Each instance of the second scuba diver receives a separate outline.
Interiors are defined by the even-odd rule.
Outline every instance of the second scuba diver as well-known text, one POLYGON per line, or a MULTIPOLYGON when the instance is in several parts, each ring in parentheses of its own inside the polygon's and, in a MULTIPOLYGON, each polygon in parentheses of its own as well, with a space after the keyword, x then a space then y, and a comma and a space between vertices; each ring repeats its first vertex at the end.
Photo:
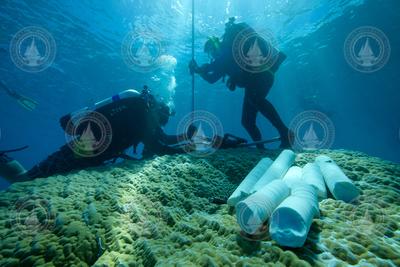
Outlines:
MULTIPOLYGON (((179 142, 179 136, 167 135, 162 128, 167 124, 171 114, 168 106, 164 103, 155 99, 149 92, 146 87, 141 94, 135 90, 128 90, 96 104, 94 112, 102 117, 106 119, 112 131, 109 136, 110 140, 106 149, 97 155, 90 156, 82 156, 74 147, 71 142, 62 146, 59 150, 52 154, 46 159, 35 166, 31 170, 27 171, 16 161, 6 155, 6 151, 0 152, 0 176, 2 176, 11 182, 16 182, 30 180, 40 177, 47 177, 56 174, 68 172, 74 170, 102 165, 104 162, 129 157, 123 153, 132 146, 135 150, 139 143, 144 143, 143 157, 150 157, 156 154, 161 155, 179 153, 185 152, 179 147, 175 148, 170 146, 179 142)), ((94 123, 89 119, 81 118, 81 125, 77 126, 72 133, 70 125, 73 125, 74 118, 74 114, 68 114, 60 119, 61 128, 69 135, 73 135, 72 138, 78 139, 88 135, 87 129, 91 129, 89 138, 98 139, 104 133, 100 133, 101 129, 98 127, 94 127, 94 123)), ((186 135, 191 137, 197 129, 193 126, 190 126, 186 135)), ((88 110, 83 112, 88 118, 95 114, 88 110)))
MULTIPOLYGON (((87 108, 65 116, 60 119, 61 127, 72 140, 28 171, 17 161, 9 157, 6 153, 18 151, 22 149, 6 151, 0 151, 0 175, 12 183, 47 177, 68 172, 102 165, 109 161, 114 161, 119 158, 126 159, 134 159, 125 154, 126 150, 132 147, 136 153, 137 144, 144 143, 144 148, 142 155, 144 159, 157 155, 184 153, 188 152, 187 148, 192 146, 186 144, 182 147, 179 143, 183 141, 190 141, 198 129, 193 125, 189 125, 185 133, 178 135, 167 135, 162 128, 168 123, 171 112, 169 107, 161 101, 157 101, 146 87, 141 93, 135 90, 127 90, 96 104, 93 110, 87 108), (90 151, 87 155, 85 149, 92 140, 95 144, 97 140, 101 140, 110 128, 109 141, 106 148, 90 151), (105 127, 95 127, 96 122, 100 118, 104 118, 108 125, 102 125, 105 127), (84 114, 82 118, 76 114, 84 114), (82 145, 76 145, 78 140, 82 145)), ((247 142, 245 140, 226 133, 223 137, 215 136, 221 140, 219 148, 231 148, 247 142)))
MULTIPOLYGON (((289 136, 291 133, 282 120, 273 105, 266 98, 274 82, 274 75, 286 57, 283 53, 279 52, 275 62, 268 68, 260 72, 252 72, 238 65, 233 55, 241 52, 234 49, 240 49, 240 46, 234 48, 233 43, 239 34, 241 34, 245 31, 249 32, 258 39, 258 44, 266 44, 263 46, 268 46, 267 41, 256 34, 254 30, 244 23, 236 23, 233 17, 226 25, 226 29, 222 41, 217 37, 211 37, 205 44, 204 50, 212 59, 211 63, 200 66, 194 61, 190 62, 189 67, 192 74, 197 73, 205 80, 210 83, 214 83, 228 75, 227 85, 232 92, 237 86, 245 89, 245 93, 242 112, 242 124, 253 140, 256 142, 261 140, 261 133, 256 124, 257 113, 259 112, 270 121, 280 134, 281 144, 281 148, 290 148, 289 136)), ((262 150, 265 146, 261 143, 256 146, 262 150)))

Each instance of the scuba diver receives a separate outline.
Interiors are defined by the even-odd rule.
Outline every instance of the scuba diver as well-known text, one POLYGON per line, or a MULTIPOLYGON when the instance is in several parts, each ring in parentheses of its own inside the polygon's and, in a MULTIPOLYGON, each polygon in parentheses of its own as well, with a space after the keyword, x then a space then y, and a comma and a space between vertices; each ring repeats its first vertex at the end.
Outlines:
POLYGON ((38 104, 36 101, 29 98, 20 94, 14 90, 9 89, 2 80, 1 82, 0 80, 0 89, 1 89, 6 92, 9 96, 17 100, 18 105, 19 104, 25 109, 29 111, 33 111, 36 107, 38 104))
MULTIPOLYGON (((242 124, 256 144, 259 149, 264 149, 264 144, 260 141, 262 137, 259 129, 256 124, 256 117, 259 112, 270 121, 280 134, 281 148, 290 148, 289 135, 293 134, 283 122, 275 108, 266 98, 274 82, 274 75, 287 56, 278 51, 276 61, 268 68, 260 72, 252 72, 239 65, 235 59, 235 55, 241 52, 233 50, 241 48, 233 46, 237 36, 245 31, 256 37, 255 43, 263 44, 266 49, 275 49, 265 40, 259 35, 249 26, 245 23, 235 23, 235 18, 231 18, 226 25, 225 33, 221 41, 219 37, 210 37, 204 47, 204 51, 208 54, 211 59, 211 63, 200 66, 193 60, 189 63, 189 67, 191 74, 197 73, 205 80, 210 83, 214 83, 221 79, 225 80, 225 76, 229 77, 226 83, 227 87, 233 92, 237 87, 245 88, 245 93, 242 112, 242 124)), ((266 50, 263 54, 269 54, 266 50)))
MULTIPOLYGON (((6 153, 18 151, 24 148, 8 151, 0 151, 0 175, 11 183, 30 180, 40 177, 47 177, 55 174, 64 173, 75 170, 98 166, 111 161, 115 162, 118 158, 129 159, 134 159, 123 153, 132 146, 135 152, 139 142, 144 144, 143 158, 147 158, 156 154, 161 155, 180 153, 184 152, 181 148, 169 146, 180 141, 179 136, 167 135, 162 129, 168 122, 171 113, 169 108, 165 103, 156 100, 146 87, 141 93, 135 90, 128 90, 97 103, 93 109, 86 108, 77 112, 64 116, 60 119, 60 123, 67 136, 71 136, 71 141, 64 145, 57 151, 28 171, 25 170, 21 164, 9 157, 6 153), (92 155, 84 153, 83 147, 79 147, 77 140, 106 140, 110 140, 105 147, 94 149, 92 155), (78 120, 77 114, 83 114, 78 120), (103 123, 108 125, 96 125, 103 123)), ((187 131, 186 136, 193 136, 196 130, 195 126, 190 126, 187 131)))
MULTIPOLYGON (((71 137, 71 141, 64 145, 54 153, 28 171, 17 161, 8 156, 7 153, 20 151, 28 147, 4 151, 0 151, 0 176, 12 183, 32 180, 39 177, 43 178, 76 170, 99 166, 109 162, 114 162, 119 158, 130 160, 138 160, 125 154, 126 150, 132 147, 135 154, 138 145, 143 142, 144 146, 142 154, 143 158, 149 158, 155 155, 164 155, 182 153, 187 153, 188 144, 179 144, 183 141, 188 141, 195 135, 197 128, 193 125, 188 126, 185 133, 178 135, 167 135, 162 128, 167 124, 172 113, 167 105, 161 101, 157 101, 146 86, 141 93, 135 90, 127 90, 97 103, 93 109, 86 108, 64 116, 60 120, 60 124, 67 136, 71 137), (86 149, 85 141, 107 140, 109 139, 107 146, 99 146, 91 151, 86 149)), ((223 137, 215 136, 221 140, 221 145, 217 148, 234 148, 240 145, 246 145, 247 141, 226 133, 223 137)))

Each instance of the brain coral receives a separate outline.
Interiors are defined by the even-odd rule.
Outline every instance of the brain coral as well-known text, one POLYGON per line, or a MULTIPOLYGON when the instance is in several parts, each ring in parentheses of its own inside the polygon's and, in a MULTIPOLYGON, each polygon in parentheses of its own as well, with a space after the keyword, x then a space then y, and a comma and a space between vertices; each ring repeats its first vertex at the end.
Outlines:
MULTIPOLYGON (((0 266, 317 266, 400 266, 400 166, 396 164, 351 151, 317 151, 331 156, 361 190, 363 195, 355 202, 348 204, 328 198, 320 203, 321 217, 314 220, 305 246, 300 249, 289 249, 278 246, 269 238, 261 242, 248 240, 240 235, 234 212, 228 205, 217 203, 219 199, 226 199, 255 164, 264 156, 275 158, 280 151, 261 152, 250 149, 220 151, 206 158, 194 158, 187 155, 165 156, 141 162, 127 162, 112 166, 86 170, 13 185, 0 195, 0 266)), ((302 153, 297 155, 296 164, 301 167, 314 159, 317 153, 302 153)))

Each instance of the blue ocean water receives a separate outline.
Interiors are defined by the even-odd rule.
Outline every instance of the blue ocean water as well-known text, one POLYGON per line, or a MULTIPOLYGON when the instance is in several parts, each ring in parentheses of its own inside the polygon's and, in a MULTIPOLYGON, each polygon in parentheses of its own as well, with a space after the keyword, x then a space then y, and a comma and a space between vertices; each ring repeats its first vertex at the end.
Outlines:
MULTIPOLYGON (((130 88, 140 89, 145 85, 174 104, 176 113, 165 130, 175 134, 178 122, 191 110, 191 79, 187 66, 191 58, 192 26, 191 0, 164 0, 156 1, 134 0, 78 0, 63 1, 45 0, 3 0, 0 4, 0 77, 8 87, 39 102, 37 108, 32 111, 25 110, 12 98, 0 90, 0 150, 29 145, 29 149, 12 155, 28 168, 32 166, 65 143, 65 136, 57 121, 61 116, 130 88), (56 41, 56 53, 54 62, 44 71, 32 73, 20 69, 11 58, 11 43, 17 32, 28 26, 34 26, 46 29, 56 41), (132 31, 155 33, 160 41, 163 54, 177 64, 169 69, 160 69, 144 73, 131 69, 125 62, 120 49, 125 37, 132 31)), ((307 110, 317 110, 327 115, 334 125, 335 133, 332 148, 356 150, 400 163, 400 100, 398 66, 400 39, 399 34, 400 24, 400 2, 395 0, 256 0, 244 1, 234 0, 200 1, 196 3, 195 24, 195 57, 199 63, 209 62, 208 56, 202 52, 204 43, 210 35, 222 36, 226 20, 234 16, 256 28, 268 28, 274 35, 280 50, 285 52, 288 58, 277 73, 274 85, 268 97, 288 125, 300 113, 307 110), (349 65, 344 54, 344 42, 351 32, 362 26, 376 27, 385 34, 390 43, 391 51, 390 57, 381 70, 371 73, 359 72, 349 65)), ((222 82, 211 85, 196 77, 195 105, 197 109, 206 110, 216 115, 222 122, 224 131, 250 139, 240 122, 243 90, 229 91, 222 82)), ((265 139, 275 137, 277 132, 264 117, 258 116, 258 123, 265 139)))

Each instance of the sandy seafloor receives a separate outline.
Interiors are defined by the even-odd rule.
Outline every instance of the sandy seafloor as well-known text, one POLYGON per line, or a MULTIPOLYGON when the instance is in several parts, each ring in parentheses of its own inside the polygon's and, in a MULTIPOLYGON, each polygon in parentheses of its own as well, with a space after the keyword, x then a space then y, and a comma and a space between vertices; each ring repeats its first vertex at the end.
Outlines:
POLYGON ((240 237, 234 210, 225 204, 212 204, 212 198, 227 198, 240 182, 262 157, 269 156, 274 160, 280 151, 261 151, 250 149, 220 151, 205 158, 197 158, 187 155, 165 156, 146 161, 121 163, 113 166, 94 168, 13 185, 0 195, 0 266, 214 266, 396 266, 400 266, 400 165, 389 162, 360 153, 342 150, 338 151, 322 151, 298 154, 295 164, 301 166, 313 161, 317 154, 326 154, 332 157, 363 193, 357 202, 349 204, 329 198, 320 202, 321 217, 314 220, 305 245, 299 249, 282 248, 268 238, 262 242, 250 242, 240 237))

